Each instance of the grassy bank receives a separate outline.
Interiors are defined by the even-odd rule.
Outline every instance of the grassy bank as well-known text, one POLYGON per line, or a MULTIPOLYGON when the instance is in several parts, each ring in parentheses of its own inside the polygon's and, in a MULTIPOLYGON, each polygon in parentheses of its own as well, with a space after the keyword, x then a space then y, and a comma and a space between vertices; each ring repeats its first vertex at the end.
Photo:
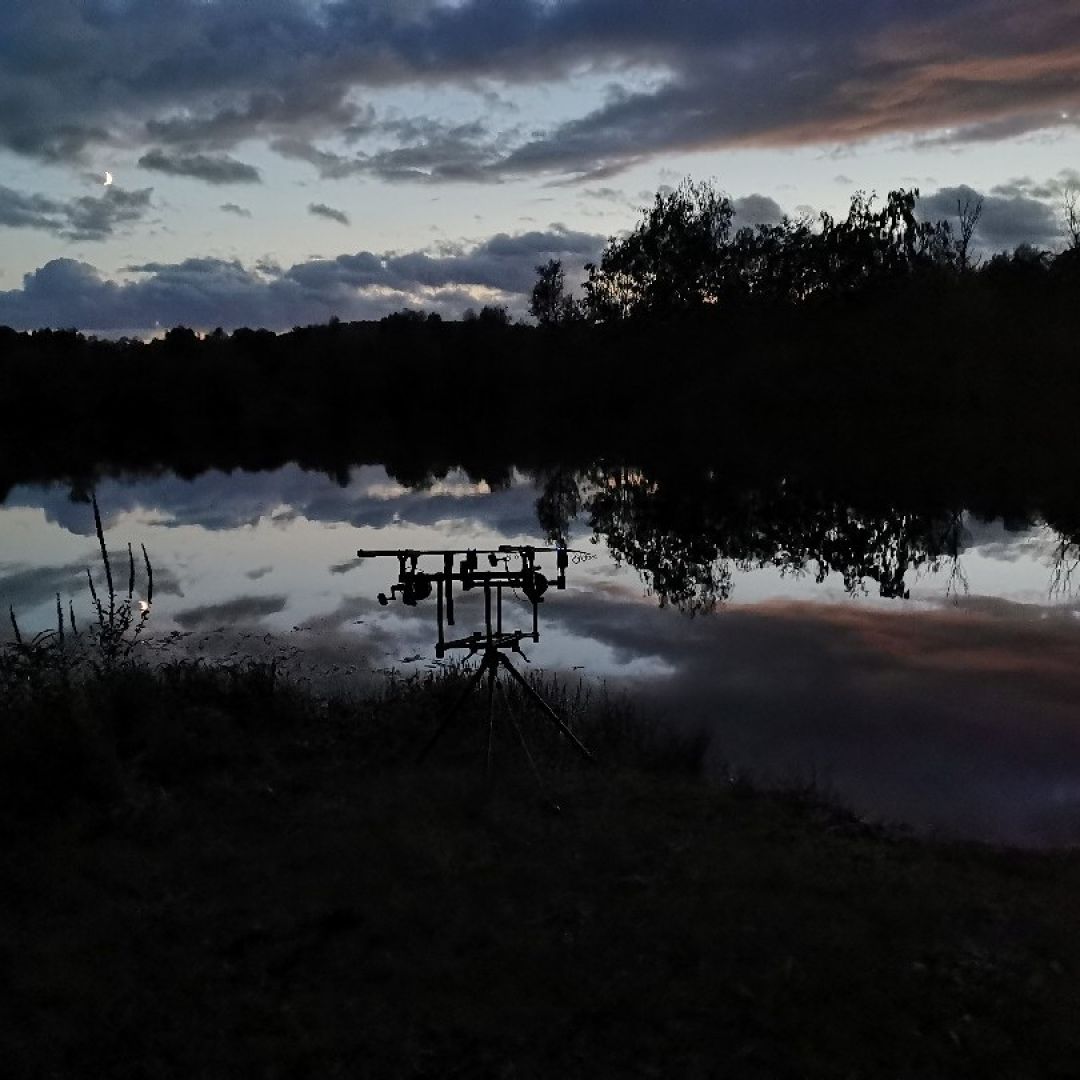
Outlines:
POLYGON ((549 684, 546 688, 603 762, 590 769, 530 724, 527 735, 561 814, 545 808, 511 730, 502 725, 492 787, 483 784, 484 705, 480 697, 422 766, 414 752, 461 687, 461 675, 387 683, 356 700, 320 701, 282 680, 270 665, 170 665, 153 672, 126 664, 83 677, 59 667, 7 680, 2 745, 0 943, 4 1073, 11 1077, 380 1076, 422 1077, 683 1076, 788 1077, 1074 1076, 1080 1041, 1080 939, 1075 932, 1080 859, 923 842, 871 828, 804 793, 765 793, 700 774, 703 745, 653 728, 623 703, 549 684))

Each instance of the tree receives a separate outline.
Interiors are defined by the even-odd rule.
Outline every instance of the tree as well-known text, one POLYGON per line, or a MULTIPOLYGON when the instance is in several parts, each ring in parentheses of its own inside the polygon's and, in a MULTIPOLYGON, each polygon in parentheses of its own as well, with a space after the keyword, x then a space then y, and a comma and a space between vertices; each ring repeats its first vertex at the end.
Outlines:
POLYGON ((497 326, 502 327, 512 325, 512 319, 506 307, 501 305, 483 305, 477 317, 477 321, 482 325, 489 327, 497 326))
POLYGON ((1064 222, 1069 239, 1069 250, 1080 250, 1080 193, 1077 189, 1070 186, 1065 188, 1062 197, 1062 206, 1064 222))
POLYGON ((730 200, 708 183, 695 183, 687 179, 678 188, 658 192, 652 207, 643 212, 643 220, 626 238, 609 240, 598 265, 587 264, 586 309, 597 322, 635 316, 664 317, 685 313, 719 301, 728 283, 727 249, 734 211, 730 200))
POLYGON ((817 294, 838 295, 893 282, 921 271, 953 272, 959 260, 968 265, 967 247, 982 203, 961 207, 961 242, 958 246, 948 222, 919 222, 914 214, 919 191, 897 189, 878 207, 874 194, 855 193, 846 218, 838 221, 823 212, 816 227, 809 218, 731 231, 733 206, 709 184, 686 181, 674 190, 661 191, 638 225, 627 237, 610 240, 598 265, 587 265, 585 311, 594 322, 609 322, 625 318, 664 319, 704 310, 722 310, 748 302, 799 303, 817 294))
POLYGON ((565 294, 565 280, 561 260, 551 259, 545 264, 536 266, 537 280, 532 289, 529 306, 529 313, 535 317, 541 326, 553 326, 562 321, 565 315, 569 298, 565 294))
POLYGON ((957 252, 960 272, 965 272, 972 267, 969 251, 971 241, 983 208, 983 198, 980 194, 973 200, 970 195, 966 195, 962 202, 958 199, 957 204, 960 234, 957 244, 957 252))

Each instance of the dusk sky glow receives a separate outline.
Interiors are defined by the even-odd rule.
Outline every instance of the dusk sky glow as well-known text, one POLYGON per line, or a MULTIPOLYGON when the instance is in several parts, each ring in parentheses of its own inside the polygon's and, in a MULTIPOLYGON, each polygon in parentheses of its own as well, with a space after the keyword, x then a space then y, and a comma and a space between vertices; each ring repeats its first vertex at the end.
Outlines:
POLYGON ((713 180, 736 201, 738 225, 821 211, 842 215, 853 191, 920 187, 923 217, 948 217, 964 185, 986 197, 978 247, 985 253, 1025 243, 1060 249, 1062 192, 1080 181, 1080 7, 1057 0, 942 0, 731 3, 687 0, 7 0, 0 15, 0 323, 23 329, 52 325, 108 334, 184 323, 201 329, 372 318, 410 305, 457 318, 464 308, 499 302, 520 315, 536 263, 560 257, 571 274, 599 252, 606 238, 630 227, 658 188, 687 176, 713 180))

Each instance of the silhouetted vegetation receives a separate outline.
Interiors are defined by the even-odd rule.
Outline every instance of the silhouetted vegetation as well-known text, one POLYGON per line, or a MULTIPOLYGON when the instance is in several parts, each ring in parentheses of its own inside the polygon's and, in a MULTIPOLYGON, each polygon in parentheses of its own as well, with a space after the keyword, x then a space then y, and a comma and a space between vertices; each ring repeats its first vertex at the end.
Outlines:
POLYGON ((919 222, 915 213, 918 191, 891 191, 885 204, 875 210, 875 199, 860 192, 853 197, 847 218, 839 222, 823 212, 818 221, 784 218, 779 224, 733 229, 734 205, 711 186, 687 181, 676 189, 659 193, 639 224, 626 238, 610 240, 598 265, 589 265, 581 316, 593 322, 666 320, 704 312, 727 315, 746 306, 800 305, 826 297, 843 297, 887 288, 912 278, 939 279, 967 268, 966 248, 971 235, 963 227, 976 213, 961 211, 961 236, 955 238, 949 222, 919 222))
POLYGON ((410 311, 372 323, 333 322, 280 334, 248 329, 199 336, 181 327, 152 342, 94 340, 66 330, 0 331, 0 493, 19 480, 88 477, 94 466, 146 469, 160 463, 186 474, 215 466, 260 468, 296 461, 338 473, 357 461, 386 461, 405 477, 457 463, 478 471, 511 461, 538 467, 589 463, 600 455, 632 461, 655 447, 716 461, 744 444, 779 462, 884 461, 895 471, 925 471, 931 461, 965 465, 974 447, 1017 471, 1075 457, 1080 388, 1074 343, 1080 339, 1080 263, 1075 246, 1056 256, 1024 247, 973 266, 963 231, 918 220, 915 192, 893 192, 882 205, 857 195, 845 220, 794 221, 733 231, 730 204, 705 185, 662 193, 631 235, 611 241, 577 301, 566 295, 561 265, 543 265, 531 305, 541 326, 517 325, 497 307, 458 323, 410 311))

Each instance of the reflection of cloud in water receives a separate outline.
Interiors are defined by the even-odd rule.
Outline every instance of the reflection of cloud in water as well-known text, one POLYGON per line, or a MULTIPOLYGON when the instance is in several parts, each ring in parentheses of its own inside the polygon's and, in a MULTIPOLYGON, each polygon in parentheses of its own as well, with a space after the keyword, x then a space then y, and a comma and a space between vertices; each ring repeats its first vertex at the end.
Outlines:
POLYGON ((330 573, 337 575, 344 574, 363 565, 364 559, 357 557, 341 563, 332 565, 329 568, 330 573))
POLYGON ((1023 559, 1046 560, 1052 553, 1054 542, 1054 532, 1043 525, 1025 525, 1011 529, 1008 523, 998 518, 986 523, 965 514, 965 528, 970 538, 964 549, 987 559, 1014 563, 1023 559))
MULTIPOLYGON (((96 550, 89 553, 85 561, 34 567, 19 565, 0 565, 0 605, 5 610, 10 606, 18 616, 42 605, 54 604, 57 593, 65 600, 74 599, 78 614, 80 600, 85 600, 86 606, 90 604, 86 573, 88 566, 93 573, 95 584, 104 598, 105 576, 100 563, 100 554, 96 550)), ((168 567, 156 567, 154 583, 155 594, 182 597, 183 593, 175 575, 168 567)), ((127 550, 123 552, 110 551, 110 560, 113 564, 114 582, 118 596, 126 596, 127 570, 127 550)), ((140 592, 143 580, 140 572, 136 592, 140 592)))
POLYGON ((197 607, 189 607, 175 613, 172 620, 186 630, 202 630, 212 626, 248 626, 286 609, 289 597, 279 594, 272 596, 236 596, 219 604, 207 604, 197 607))
MULTIPOLYGON (((273 662, 278 676, 287 684, 311 687, 317 694, 350 697, 365 693, 387 672, 399 668, 396 658, 401 642, 399 637, 382 628, 367 631, 362 635, 347 624, 326 629, 306 625, 286 632, 267 632, 234 628, 182 632, 151 641, 149 655, 164 663, 192 657, 223 664, 273 662)), ((410 668, 404 667, 401 674, 409 674, 410 668)))
POLYGON ((189 607, 174 614, 172 619, 184 629, 206 628, 219 625, 231 627, 249 625, 284 610, 289 599, 281 594, 265 596, 239 596, 218 604, 189 607))
POLYGON ((1019 623, 1035 623, 1060 622, 1080 617, 1080 599, 1057 601, 1051 604, 1039 602, 1027 602, 1003 597, 979 595, 940 599, 937 603, 931 602, 930 609, 965 613, 972 615, 979 615, 995 619, 1009 620, 1019 623))
POLYGON ((1054 804, 1049 796, 1065 772, 1080 783, 1080 629, 1068 618, 1010 620, 973 612, 885 612, 854 605, 772 604, 734 609, 691 621, 633 604, 582 596, 566 614, 579 631, 604 638, 620 651, 657 653, 678 668, 674 678, 637 686, 643 700, 679 725, 704 727, 713 733, 716 754, 771 776, 827 777, 842 798, 873 814, 988 838, 1028 843, 1080 838, 1080 807, 1054 804))
MULTIPOLYGON (((421 525, 453 521, 475 521, 509 536, 536 534, 535 489, 525 481, 493 492, 485 482, 473 483, 456 472, 424 489, 411 490, 391 481, 382 466, 359 466, 351 469, 349 483, 342 487, 324 473, 306 471, 293 464, 273 471, 237 474, 209 471, 187 481, 172 474, 134 480, 102 479, 96 490, 107 530, 120 513, 141 512, 157 524, 174 527, 193 525, 210 530, 235 529, 270 517, 284 524, 300 516, 312 521, 378 528, 405 522, 421 525)), ((4 506, 43 507, 47 520, 76 534, 92 536, 94 527, 87 503, 73 502, 65 485, 13 488, 4 506)))
POLYGON ((80 586, 85 587, 86 580, 85 571, 86 563, 70 563, 61 566, 21 567, 0 567, 0 601, 5 609, 10 605, 17 614, 23 610, 54 599, 57 593, 67 598, 80 586))

